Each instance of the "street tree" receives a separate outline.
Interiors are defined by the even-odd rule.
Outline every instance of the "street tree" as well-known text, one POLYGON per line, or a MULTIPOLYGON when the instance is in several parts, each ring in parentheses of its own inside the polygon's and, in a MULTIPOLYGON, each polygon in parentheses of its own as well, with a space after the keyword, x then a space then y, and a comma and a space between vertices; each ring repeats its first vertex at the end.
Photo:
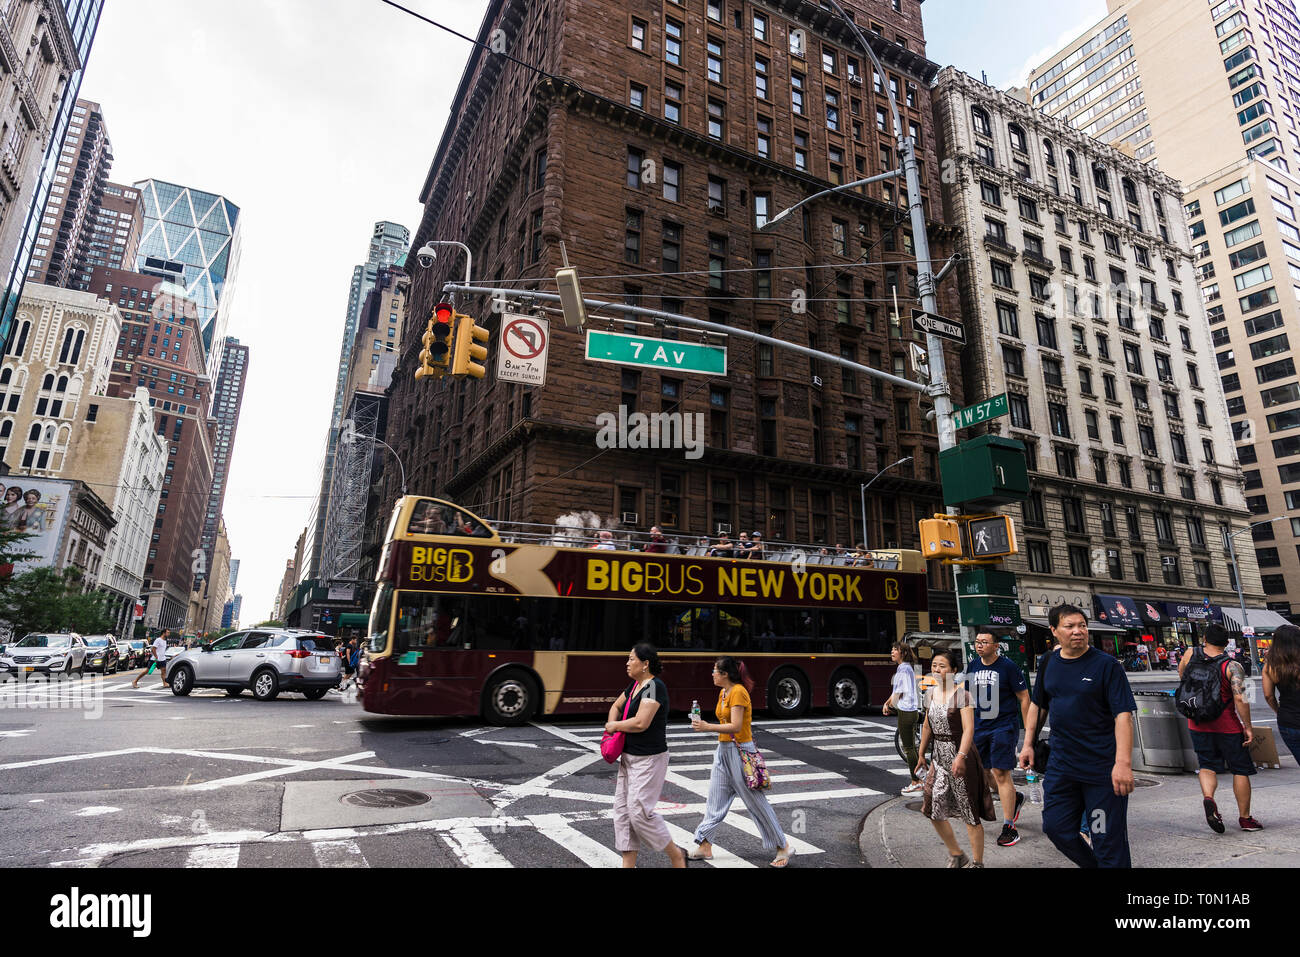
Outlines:
POLYGON ((32 570, 13 577, 0 596, 0 619, 8 623, 17 637, 31 632, 68 630, 86 634, 103 633, 111 630, 113 623, 108 596, 98 591, 84 591, 81 572, 74 568, 59 570, 47 567, 32 570))

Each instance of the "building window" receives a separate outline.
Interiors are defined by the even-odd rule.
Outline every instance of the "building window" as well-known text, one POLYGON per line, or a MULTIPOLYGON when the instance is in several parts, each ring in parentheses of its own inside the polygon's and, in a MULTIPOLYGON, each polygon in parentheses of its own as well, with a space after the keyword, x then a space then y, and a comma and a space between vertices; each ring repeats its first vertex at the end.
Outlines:
POLYGON ((682 43, 683 25, 669 18, 665 24, 665 58, 668 63, 679 66, 682 62, 682 43))

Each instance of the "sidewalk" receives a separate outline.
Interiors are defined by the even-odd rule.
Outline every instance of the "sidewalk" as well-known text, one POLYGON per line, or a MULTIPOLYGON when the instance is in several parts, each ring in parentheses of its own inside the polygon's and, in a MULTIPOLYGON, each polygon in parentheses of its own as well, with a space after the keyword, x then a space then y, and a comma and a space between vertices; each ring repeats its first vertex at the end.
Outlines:
MULTIPOLYGON (((1134 867, 1300 867, 1300 769, 1284 745, 1280 750, 1282 769, 1261 769, 1253 778, 1252 814, 1263 824, 1265 830, 1250 833, 1239 830, 1230 776, 1220 775, 1216 798, 1228 832, 1218 836, 1205 823, 1199 786, 1196 774, 1164 775, 1136 772, 1138 786, 1129 801, 1128 830, 1134 867)), ((859 839, 862 854, 870 867, 947 867, 948 853, 929 820, 921 815, 921 796, 897 797, 876 807, 866 816, 859 839)), ((1026 802, 1017 826, 1021 842, 1007 849, 995 845, 1001 829, 1001 807, 995 801, 996 822, 985 822, 985 868, 1073 867, 1041 833, 1041 807, 1026 802)), ((969 857, 969 839, 964 826, 956 821, 954 831, 969 857)), ((1023 791, 1023 773, 1015 772, 1017 787, 1023 791)))

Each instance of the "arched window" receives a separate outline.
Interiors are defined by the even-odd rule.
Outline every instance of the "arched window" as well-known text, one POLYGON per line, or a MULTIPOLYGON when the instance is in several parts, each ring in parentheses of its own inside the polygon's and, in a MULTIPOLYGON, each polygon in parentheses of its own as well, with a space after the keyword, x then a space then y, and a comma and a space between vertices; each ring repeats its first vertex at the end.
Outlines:
POLYGON ((70 362, 74 365, 78 363, 85 336, 84 330, 78 330, 76 334, 75 344, 72 350, 72 356, 70 362))
POLYGON ((11 436, 13 428, 13 420, 7 419, 0 426, 0 439, 6 439, 11 436))
POLYGON ((1134 205, 1138 204, 1138 196, 1133 181, 1127 177, 1123 177, 1121 181, 1122 192, 1126 203, 1134 205))
POLYGON ((44 391, 50 391, 54 388, 55 379, 53 373, 47 373, 42 382, 41 389, 44 391))
POLYGON ((971 110, 971 114, 973 126, 976 133, 987 136, 992 136, 991 124, 988 113, 978 106, 972 106, 971 110))
POLYGON ((68 363, 76 330, 72 328, 68 328, 65 332, 65 334, 60 352, 59 363, 68 363))
POLYGON ((1023 129, 1019 126, 1015 124, 1009 124, 1008 131, 1010 142, 1013 150, 1023 153, 1027 152, 1027 143, 1023 129))
POLYGON ((55 391, 58 393, 64 393, 67 391, 68 381, 69 381, 67 375, 59 377, 55 391))
POLYGON ((1075 155, 1072 150, 1067 150, 1066 153, 1068 171, 1071 176, 1076 177, 1078 176, 1078 169, 1075 155))
POLYGON ((37 442, 40 440, 41 432, 41 427, 39 423, 34 423, 29 430, 28 442, 37 442))
POLYGON ((0 386, 7 386, 11 381, 13 372, 12 368, 5 367, 0 373, 0 386))
POLYGON ((1093 167, 1095 185, 1100 190, 1108 192, 1110 188, 1108 174, 1105 166, 1101 164, 1098 164, 1093 167))
POLYGON ((31 321, 23 321, 18 328, 18 333, 15 337, 9 354, 15 356, 20 356, 24 353, 27 339, 31 326, 31 321))
POLYGON ((1158 217, 1161 221, 1165 221, 1165 214, 1162 197, 1159 192, 1153 192, 1153 198, 1154 206, 1158 217))
POLYGON ((1056 168, 1056 160, 1055 155, 1051 141, 1045 139, 1043 142, 1043 150, 1045 162, 1048 168, 1056 168))

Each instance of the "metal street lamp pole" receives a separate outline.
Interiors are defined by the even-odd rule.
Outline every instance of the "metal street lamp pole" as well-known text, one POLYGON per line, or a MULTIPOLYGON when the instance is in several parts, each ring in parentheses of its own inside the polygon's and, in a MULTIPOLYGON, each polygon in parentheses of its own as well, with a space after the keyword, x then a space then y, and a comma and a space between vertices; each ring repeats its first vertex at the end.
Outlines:
POLYGON ((401 478, 401 492, 402 496, 406 496, 406 481, 404 467, 399 455, 390 445, 376 438, 372 440, 377 444, 382 446, 391 453, 399 466, 401 478))
POLYGON ((808 203, 828 195, 852 189, 887 179, 897 178, 903 175, 903 170, 898 169, 867 178, 840 185, 811 195, 778 213, 769 219, 759 228, 758 232, 764 232, 769 230, 795 210, 808 203))
MULTIPOLYGON (((1236 556, 1233 540, 1237 536, 1251 531, 1256 527, 1268 525, 1281 520, 1286 516, 1279 516, 1268 520, 1253 523, 1244 528, 1226 536, 1233 568, 1233 572, 1241 615, 1241 623, 1243 631, 1248 625, 1240 568, 1236 556)), ((1252 675, 1259 673, 1259 664, 1257 647, 1252 634, 1247 641, 1252 669, 1252 675)))
POLYGON ((862 544, 864 549, 868 548, 867 520, 865 506, 865 491, 882 475, 889 470, 912 460, 910 455, 878 471, 874 477, 869 481, 860 485, 860 489, 862 524, 862 544))

